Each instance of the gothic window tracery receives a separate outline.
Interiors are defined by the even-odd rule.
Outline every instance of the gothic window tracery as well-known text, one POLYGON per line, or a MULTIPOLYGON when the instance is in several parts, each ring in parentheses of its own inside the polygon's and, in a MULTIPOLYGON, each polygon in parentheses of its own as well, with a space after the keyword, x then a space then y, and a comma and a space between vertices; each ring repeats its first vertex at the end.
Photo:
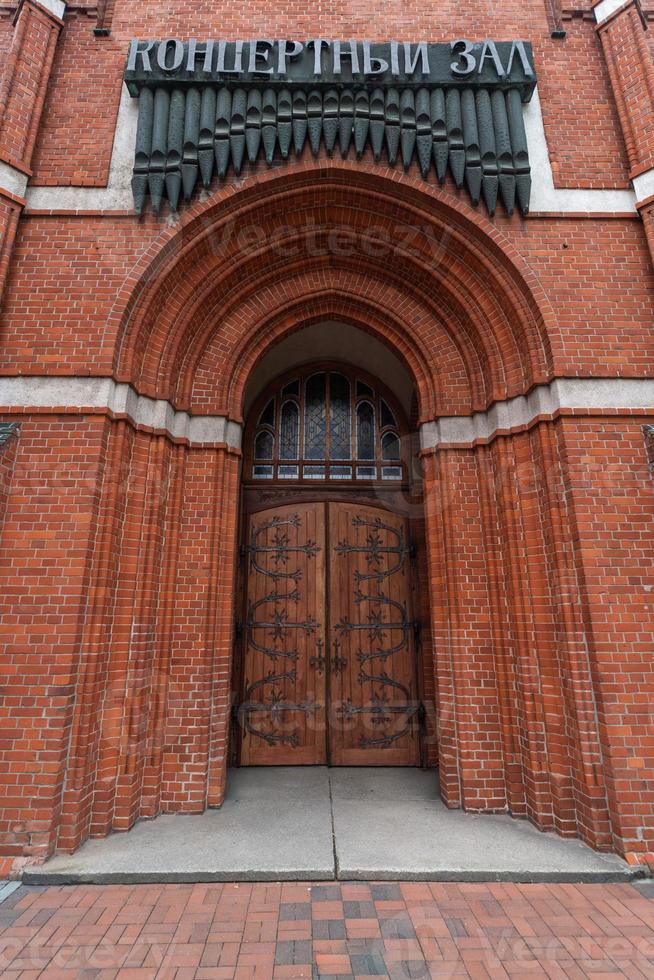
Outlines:
POLYGON ((343 481, 369 481, 400 482, 405 474, 399 418, 397 410, 369 379, 361 377, 359 372, 340 367, 336 368, 300 370, 281 382, 259 407, 254 426, 250 433, 249 476, 252 480, 343 481))

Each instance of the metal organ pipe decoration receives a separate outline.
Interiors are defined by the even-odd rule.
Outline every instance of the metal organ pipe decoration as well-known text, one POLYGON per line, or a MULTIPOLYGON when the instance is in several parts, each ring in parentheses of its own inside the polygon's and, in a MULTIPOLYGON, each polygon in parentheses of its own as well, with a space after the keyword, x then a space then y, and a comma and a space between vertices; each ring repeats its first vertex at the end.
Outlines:
MULTIPOLYGON (((201 186, 208 190, 215 176, 222 181, 263 157, 268 164, 302 154, 307 143, 314 157, 322 152, 361 159, 369 149, 374 160, 409 169, 415 160, 423 177, 444 183, 448 169, 458 189, 465 187, 474 206, 482 197, 489 213, 494 215, 499 199, 509 215, 517 205, 523 215, 528 212, 531 183, 529 156, 522 109, 536 85, 528 46, 520 42, 476 45, 459 40, 449 45, 417 45, 417 53, 404 44, 406 64, 401 67, 397 51, 386 52, 388 45, 364 46, 364 64, 373 66, 368 77, 358 77, 359 63, 355 42, 350 42, 350 74, 342 70, 339 50, 338 73, 334 67, 313 78, 319 61, 310 67, 292 64, 286 77, 279 73, 263 78, 250 70, 262 55, 261 44, 288 44, 300 42, 254 42, 248 71, 232 69, 226 85, 225 51, 221 48, 222 74, 214 68, 209 41, 203 50, 176 42, 160 42, 156 64, 149 53, 154 42, 133 42, 125 77, 131 94, 139 98, 139 112, 132 186, 136 211, 141 214, 148 198, 154 211, 158 213, 165 198, 173 212, 201 186), (168 49, 173 53, 173 67, 165 67, 168 49), (205 57, 203 71, 195 65, 197 57, 205 57), (385 61, 376 49, 384 49, 385 61)), ((239 66, 244 56, 244 41, 240 43, 239 66)))
POLYGON ((421 89, 376 88, 371 91, 295 90, 252 89, 203 86, 188 89, 144 88, 140 92, 135 164, 132 184, 136 211, 141 213, 149 196, 153 210, 158 213, 165 197, 174 212, 182 199, 189 201, 199 184, 208 190, 215 175, 224 181, 230 170, 238 177, 246 160, 252 164, 263 154, 267 164, 301 155, 307 141, 315 157, 323 144, 328 157, 338 151, 343 158, 354 155, 359 160, 370 146, 375 163, 385 158, 392 167, 400 163, 407 171, 415 159, 425 180, 432 174, 443 184, 448 168, 458 189, 465 186, 475 206, 482 196, 489 214, 494 215, 499 198, 510 215, 517 204, 522 214, 527 214, 532 179, 519 90, 421 89))

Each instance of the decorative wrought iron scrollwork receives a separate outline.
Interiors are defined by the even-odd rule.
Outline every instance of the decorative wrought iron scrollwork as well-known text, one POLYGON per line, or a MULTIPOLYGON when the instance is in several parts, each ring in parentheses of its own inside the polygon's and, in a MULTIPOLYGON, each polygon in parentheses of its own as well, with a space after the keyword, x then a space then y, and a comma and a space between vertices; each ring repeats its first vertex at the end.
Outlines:
POLYGON ((379 518, 370 520, 357 516, 352 519, 353 526, 370 528, 364 545, 355 545, 341 540, 335 551, 340 555, 360 554, 364 556, 368 567, 368 572, 355 571, 354 603, 358 606, 369 604, 365 622, 355 623, 345 617, 334 627, 343 638, 357 631, 366 632, 373 648, 368 650, 358 649, 357 656, 360 666, 357 682, 362 686, 367 683, 373 684, 371 701, 363 705, 354 705, 350 699, 343 702, 340 711, 344 718, 360 715, 370 715, 372 724, 382 730, 396 719, 404 720, 402 726, 394 731, 384 730, 376 737, 360 736, 359 748, 388 748, 410 732, 413 717, 418 713, 418 705, 412 700, 411 691, 407 686, 389 676, 386 670, 368 674, 365 668, 372 661, 377 660, 384 664, 395 655, 407 649, 413 625, 408 616, 406 605, 386 594, 381 588, 382 582, 403 571, 410 550, 404 539, 403 529, 385 523, 379 518), (377 585, 377 592, 366 593, 359 586, 366 581, 377 585), (397 691, 401 697, 400 703, 392 703, 389 696, 390 691, 397 691), (396 618, 389 621, 384 619, 384 608, 394 611, 396 618), (395 543, 389 544, 385 542, 382 532, 391 535, 395 543), (388 567, 384 567, 384 556, 395 556, 388 567), (400 638, 392 641, 392 635, 400 632, 400 638))
POLYGON ((278 647, 275 643, 285 637, 286 631, 291 630, 300 630, 309 635, 315 632, 319 624, 313 618, 303 621, 293 621, 288 619, 288 610, 275 608, 269 620, 259 621, 254 618, 255 611, 264 604, 275 603, 286 600, 298 603, 300 599, 300 592, 296 589, 289 593, 272 592, 256 602, 249 605, 248 616, 245 625, 247 631, 248 645, 275 661, 280 658, 284 658, 294 661, 298 660, 298 651, 278 647), (258 629, 267 631, 273 642, 272 646, 262 644, 255 639, 253 633, 258 629))
POLYGON ((360 662, 377 658, 384 660, 407 647, 408 638, 413 627, 407 616, 406 605, 381 593, 373 595, 366 595, 359 588, 355 592, 355 603, 359 605, 365 602, 390 606, 397 610, 400 618, 394 622, 384 622, 382 608, 371 608, 366 623, 354 623, 344 617, 335 627, 343 636, 352 631, 367 631, 369 640, 383 642, 387 637, 386 631, 401 631, 401 638, 390 646, 367 652, 358 649, 358 658, 360 662))
POLYGON ((299 583, 301 576, 301 569, 295 569, 289 572, 278 567, 286 564, 292 554, 305 554, 309 558, 314 557, 320 550, 316 543, 310 540, 301 545, 291 545, 289 534, 282 531, 282 527, 293 527, 297 529, 301 528, 301 518, 296 514, 289 518, 274 517, 268 521, 253 528, 250 541, 245 551, 250 555, 250 567, 266 577, 277 579, 287 578, 299 583), (260 565, 256 556, 263 554, 271 555, 272 559, 277 567, 273 569, 268 569, 260 565), (275 529, 275 533, 272 543, 268 545, 259 545, 260 536, 270 529, 275 529))
POLYGON ((340 555, 359 553, 364 555, 369 569, 368 574, 355 570, 355 581, 358 583, 369 580, 380 582, 403 570, 405 561, 410 551, 404 540, 403 530, 384 523, 379 517, 371 521, 360 517, 355 517, 352 521, 353 527, 367 527, 371 528, 366 537, 366 543, 362 545, 353 545, 346 541, 341 541, 335 550, 340 555), (381 567, 383 556, 389 554, 398 556, 396 563, 387 568, 381 567), (384 544, 380 531, 385 531, 394 536, 396 541, 395 545, 384 544))
MULTIPOLYGON (((310 637, 320 629, 320 625, 312 616, 300 622, 289 618, 288 605, 300 603, 301 597, 299 585, 302 577, 300 568, 287 568, 292 555, 304 555, 310 560, 321 550, 312 539, 302 544, 292 544, 287 528, 299 530, 302 526, 302 520, 298 514, 289 517, 274 517, 253 528, 249 545, 246 550, 250 557, 250 569, 274 581, 274 587, 265 596, 249 604, 245 628, 246 644, 274 663, 281 659, 295 664, 299 657, 298 649, 288 646, 288 637, 299 630, 310 637), (261 620, 256 618, 257 610, 272 605, 272 611, 261 620), (283 591, 277 584, 283 578, 294 584, 290 591, 283 591), (270 530, 274 531, 271 544, 260 544, 262 536, 270 530), (257 558, 266 555, 275 567, 267 568, 257 558), (256 638, 256 631, 263 631, 265 638, 263 642, 256 638)), ((284 700, 283 688, 274 686, 296 681, 296 673, 294 669, 270 673, 248 685, 238 713, 245 731, 271 745, 278 743, 296 747, 300 744, 297 730, 290 733, 274 730, 282 714, 290 712, 312 712, 316 706, 312 701, 292 702, 284 700), (253 725, 252 716, 263 712, 270 716, 273 731, 268 732, 253 725), (260 700, 252 700, 252 693, 267 687, 271 688, 269 696, 260 700)), ((315 646, 321 650, 322 640, 318 639, 315 646)))
POLYGON ((276 731, 267 732, 255 727, 251 720, 251 715, 259 713, 269 714, 274 728, 280 716, 289 712, 312 713, 318 706, 310 699, 300 703, 285 701, 282 690, 275 689, 274 685, 286 681, 294 681, 297 673, 293 670, 277 673, 272 672, 249 685, 246 689, 244 699, 238 710, 238 715, 245 731, 265 741, 268 745, 281 744, 297 747, 299 742, 297 729, 288 733, 276 731), (267 701, 252 700, 252 694, 266 686, 273 687, 267 701))
POLYGON ((411 702, 411 693, 408 687, 392 679, 384 672, 378 675, 368 675, 362 671, 357 679, 361 685, 366 681, 378 682, 381 686, 378 691, 374 691, 370 703, 366 705, 356 706, 349 700, 342 703, 340 711, 344 717, 367 714, 372 716, 372 724, 380 727, 390 723, 394 717, 402 717, 405 723, 399 731, 385 732, 376 737, 361 736, 359 743, 360 748, 380 747, 385 749, 410 732, 411 720, 419 711, 419 704, 411 702), (397 705, 391 703, 384 687, 390 687, 401 691, 405 701, 397 705))

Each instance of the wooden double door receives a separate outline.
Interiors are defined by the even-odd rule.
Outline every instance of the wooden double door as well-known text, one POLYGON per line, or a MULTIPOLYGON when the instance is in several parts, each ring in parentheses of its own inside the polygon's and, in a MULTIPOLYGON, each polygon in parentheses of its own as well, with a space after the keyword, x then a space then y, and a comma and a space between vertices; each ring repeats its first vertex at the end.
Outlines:
POLYGON ((242 645, 241 695, 237 710, 241 765, 415 765, 419 764, 419 706, 416 687, 415 636, 410 587, 411 564, 407 522, 403 517, 379 508, 353 503, 322 501, 274 508, 249 515, 247 524, 245 600, 245 620, 241 628, 242 645))

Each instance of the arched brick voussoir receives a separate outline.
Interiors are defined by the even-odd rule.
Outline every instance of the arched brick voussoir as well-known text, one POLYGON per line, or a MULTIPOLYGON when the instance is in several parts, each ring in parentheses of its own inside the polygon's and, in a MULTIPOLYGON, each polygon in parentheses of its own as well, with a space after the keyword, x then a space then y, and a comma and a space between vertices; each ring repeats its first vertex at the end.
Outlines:
MULTIPOLYGON (((318 274, 339 264, 371 278, 360 286, 364 293, 373 288, 383 291, 386 283, 395 286, 402 296, 392 301, 394 310, 420 303, 430 312, 427 316, 407 318, 405 328, 412 336, 435 322, 445 322, 468 367, 472 386, 473 409, 483 410, 490 401, 524 392, 533 382, 539 366, 524 355, 508 314, 509 298, 489 289, 479 277, 471 286, 471 269, 458 261, 458 247, 448 254, 447 263, 429 264, 434 257, 393 246, 391 256, 374 256, 371 251, 379 245, 354 226, 352 233, 356 248, 346 257, 329 248, 330 228, 312 226, 311 247, 307 247, 305 226, 300 234, 277 240, 273 255, 264 246, 249 250, 245 259, 238 255, 215 266, 208 256, 196 259, 187 277, 179 282, 172 294, 164 296, 156 313, 141 372, 135 380, 140 391, 155 397, 173 397, 172 377, 190 338, 198 333, 198 317, 209 323, 210 331, 253 291, 262 295, 278 280, 287 282, 294 273, 318 274), (475 370, 471 362, 480 357, 480 364, 475 370)), ((183 401, 177 401, 178 408, 186 407, 183 401)))
POLYGON ((380 270, 349 269, 346 263, 324 267, 318 263, 312 268, 299 267, 288 271, 283 280, 274 275, 231 305, 206 306, 204 318, 184 337, 190 339, 186 350, 177 345, 167 353, 165 373, 175 365, 179 368, 173 395, 176 405, 197 412, 225 413, 236 409, 231 397, 227 405, 227 386, 237 368, 242 351, 253 342, 263 352, 269 340, 271 322, 288 317, 297 319, 297 326, 321 319, 341 319, 374 332, 402 357, 416 380, 420 398, 421 414, 425 419, 458 411, 469 413, 487 385, 489 371, 481 341, 466 331, 466 326, 457 320, 455 313, 403 289, 401 282, 384 277, 380 270))
MULTIPOLYGON (((258 304, 252 303, 251 308, 236 312, 237 320, 250 322, 251 326, 238 345, 230 349, 228 360, 224 360, 225 334, 211 334, 196 358, 185 369, 185 380, 192 382, 189 407, 192 412, 224 413, 235 420, 242 421, 244 389, 251 371, 257 362, 270 348, 292 333, 314 323, 329 320, 347 323, 373 335, 392 350, 403 361, 414 381, 419 401, 420 422, 438 415, 442 391, 446 391, 448 399, 462 412, 467 411, 470 401, 469 382, 464 364, 446 332, 440 331, 441 348, 434 347, 431 354, 421 341, 408 342, 402 324, 385 305, 375 302, 374 295, 361 297, 359 289, 351 292, 346 282, 337 277, 320 289, 313 288, 308 296, 294 284, 290 298, 287 290, 279 293, 277 304, 270 295, 270 306, 263 312, 258 304), (215 402, 217 377, 223 379, 219 394, 220 402, 215 402)), ((234 323, 226 323, 227 331, 234 329, 234 323)))
MULTIPOLYGON (((435 230, 437 239, 448 238, 453 244, 447 251, 448 261, 461 267, 467 294, 480 303, 487 296, 497 301, 496 312, 486 318, 480 305, 480 315, 502 343, 499 326, 508 314, 515 342, 527 367, 527 386, 552 375, 549 333, 557 328, 549 303, 537 279, 509 241, 489 221, 442 190, 378 166, 333 160, 291 165, 281 173, 276 171, 246 178, 239 187, 231 185, 219 189, 208 201, 196 203, 175 226, 165 228, 133 269, 118 296, 107 327, 116 337, 115 376, 138 385, 145 357, 169 345, 170 336, 161 341, 167 311, 168 333, 173 316, 184 316, 184 293, 192 288, 193 275, 208 274, 202 258, 210 255, 220 232, 231 222, 257 224, 276 214, 279 223, 303 208, 317 208, 328 228, 337 208, 355 216, 382 216, 387 222, 435 230)), ((216 270, 225 259, 224 253, 212 266, 216 270)))
MULTIPOLYGON (((285 277, 303 262, 314 268, 319 256, 326 267, 343 259, 339 252, 343 236, 348 242, 348 262, 358 269, 379 269, 380 276, 430 299, 436 316, 455 308, 458 321, 468 324, 466 342, 472 350, 483 350, 489 366, 483 387, 475 393, 475 408, 485 408, 487 401, 521 393, 542 377, 543 360, 531 355, 532 348, 524 340, 506 284, 495 278, 490 290, 488 267, 479 265, 478 257, 466 258, 461 241, 452 242, 449 231, 435 248, 434 241, 418 231, 409 242, 393 243, 389 254, 377 255, 380 240, 371 237, 367 211, 365 224, 356 222, 362 209, 346 210, 341 216, 355 215, 346 227, 339 220, 340 204, 329 211, 334 221, 317 225, 322 214, 313 207, 308 218, 304 215, 295 234, 280 238, 275 222, 266 224, 261 213, 257 225, 241 225, 239 235, 249 242, 253 234, 260 239, 258 247, 248 247, 245 255, 237 248, 233 254, 217 256, 210 248, 196 251, 190 266, 176 271, 163 286, 151 315, 152 330, 144 347, 140 375, 132 379, 143 393, 161 397, 170 397, 169 377, 162 352, 166 349, 168 365, 176 363, 176 356, 170 356, 181 344, 179 337, 200 311, 215 303, 210 294, 223 295, 226 308, 235 302, 232 297, 253 288, 263 290, 272 276, 285 277), (287 262, 287 253, 296 257, 292 263, 287 262)), ((299 208, 293 208, 294 220, 303 214, 299 208)))

